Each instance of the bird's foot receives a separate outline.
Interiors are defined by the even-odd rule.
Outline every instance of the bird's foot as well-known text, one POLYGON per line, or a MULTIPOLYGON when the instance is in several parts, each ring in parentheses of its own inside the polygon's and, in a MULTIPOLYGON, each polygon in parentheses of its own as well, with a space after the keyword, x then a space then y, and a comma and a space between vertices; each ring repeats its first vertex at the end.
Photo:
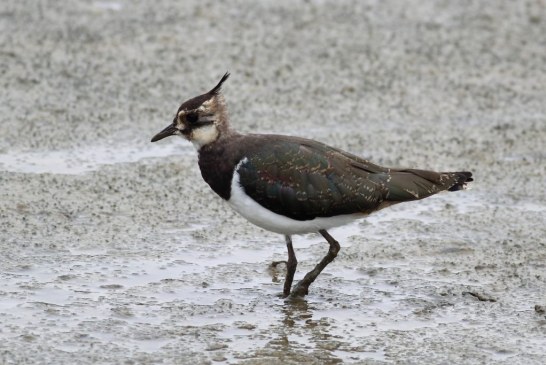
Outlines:
POLYGON ((302 298, 308 294, 309 290, 309 285, 311 284, 302 283, 300 280, 289 294, 290 298, 302 298))
POLYGON ((274 282, 278 282, 280 281, 279 276, 280 272, 284 271, 283 270, 283 268, 278 268, 279 264, 286 264, 286 261, 273 261, 270 265, 269 263, 268 270, 269 272, 272 277, 272 281, 274 282))
POLYGON ((270 267, 275 268, 280 264, 284 264, 287 265, 287 261, 286 260, 283 260, 279 261, 273 261, 270 265, 270 267))

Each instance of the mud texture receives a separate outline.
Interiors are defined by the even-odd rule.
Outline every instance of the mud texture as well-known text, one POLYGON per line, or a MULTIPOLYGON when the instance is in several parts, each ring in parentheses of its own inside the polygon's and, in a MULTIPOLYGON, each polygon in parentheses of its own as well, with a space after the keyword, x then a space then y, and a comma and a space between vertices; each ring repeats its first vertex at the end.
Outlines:
MULTIPOLYGON (((207 364, 217 362, 251 364, 423 363, 448 364, 546 364, 546 131, 546 3, 542 0, 490 1, 227 1, 39 1, 3 0, 0 11, 0 364, 207 364), (286 258, 283 238, 248 224, 212 193, 200 177, 192 145, 174 137, 153 145, 148 140, 171 121, 180 101, 210 89, 227 69, 233 74, 224 88, 234 126, 244 132, 273 132, 317 139, 387 165, 450 171, 468 169, 474 172, 473 189, 392 207, 362 221, 329 232, 342 244, 340 255, 319 278, 304 301, 285 301, 277 295, 282 292, 283 268, 269 270, 269 262, 286 258)), ((318 234, 293 239, 299 261, 296 281, 324 255, 328 247, 318 234)))

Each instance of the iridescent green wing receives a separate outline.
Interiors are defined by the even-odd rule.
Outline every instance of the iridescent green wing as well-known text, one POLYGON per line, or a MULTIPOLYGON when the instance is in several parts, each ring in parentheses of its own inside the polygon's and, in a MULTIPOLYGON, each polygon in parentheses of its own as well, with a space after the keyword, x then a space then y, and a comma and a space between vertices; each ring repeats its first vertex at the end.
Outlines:
POLYGON ((239 169, 240 183, 247 195, 269 210, 297 220, 309 220, 314 218, 373 211, 379 206, 388 192, 385 185, 388 178, 387 170, 371 164, 367 166, 365 160, 355 161, 337 150, 317 142, 302 139, 286 138, 279 136, 270 136, 246 155, 246 159, 239 169), (365 169, 385 170, 371 172, 365 169), (361 165, 358 169, 354 164, 361 165))

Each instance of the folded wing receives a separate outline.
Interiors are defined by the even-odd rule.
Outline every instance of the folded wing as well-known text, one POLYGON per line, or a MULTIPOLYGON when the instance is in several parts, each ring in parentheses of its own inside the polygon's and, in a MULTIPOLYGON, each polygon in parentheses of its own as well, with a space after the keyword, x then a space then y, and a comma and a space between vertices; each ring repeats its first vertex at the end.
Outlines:
POLYGON ((359 157, 312 140, 288 138, 281 136, 270 137, 262 143, 257 143, 255 148, 247 154, 245 161, 238 170, 240 183, 247 195, 269 210, 297 220, 308 220, 320 217, 359 213, 367 214, 383 207, 404 201, 421 199, 441 191, 463 186, 466 181, 471 181, 471 174, 466 172, 442 173, 421 170, 384 168, 359 157))

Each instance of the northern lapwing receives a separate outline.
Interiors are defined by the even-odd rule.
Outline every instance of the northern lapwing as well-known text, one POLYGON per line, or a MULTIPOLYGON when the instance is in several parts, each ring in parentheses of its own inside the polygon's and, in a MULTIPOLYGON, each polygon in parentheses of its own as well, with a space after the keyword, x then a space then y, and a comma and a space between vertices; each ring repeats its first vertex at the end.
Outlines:
POLYGON ((152 138, 151 143, 172 135, 179 135, 192 142, 198 153, 198 162, 202 176, 211 188, 237 212, 251 222, 264 229, 284 235, 288 251, 287 269, 283 295, 302 296, 308 294, 308 288, 327 265, 335 259, 341 246, 326 230, 343 225, 397 203, 422 199, 442 191, 455 191, 463 189, 467 183, 473 180, 471 172, 438 172, 413 169, 387 168, 376 165, 360 157, 316 141, 298 137, 264 134, 239 134, 230 127, 226 104, 221 91, 222 84, 230 77, 227 72, 215 87, 206 93, 187 100, 181 104, 171 124, 152 138), (297 264, 291 236, 304 233, 319 232, 329 244, 329 252, 292 290, 292 283, 297 264))

